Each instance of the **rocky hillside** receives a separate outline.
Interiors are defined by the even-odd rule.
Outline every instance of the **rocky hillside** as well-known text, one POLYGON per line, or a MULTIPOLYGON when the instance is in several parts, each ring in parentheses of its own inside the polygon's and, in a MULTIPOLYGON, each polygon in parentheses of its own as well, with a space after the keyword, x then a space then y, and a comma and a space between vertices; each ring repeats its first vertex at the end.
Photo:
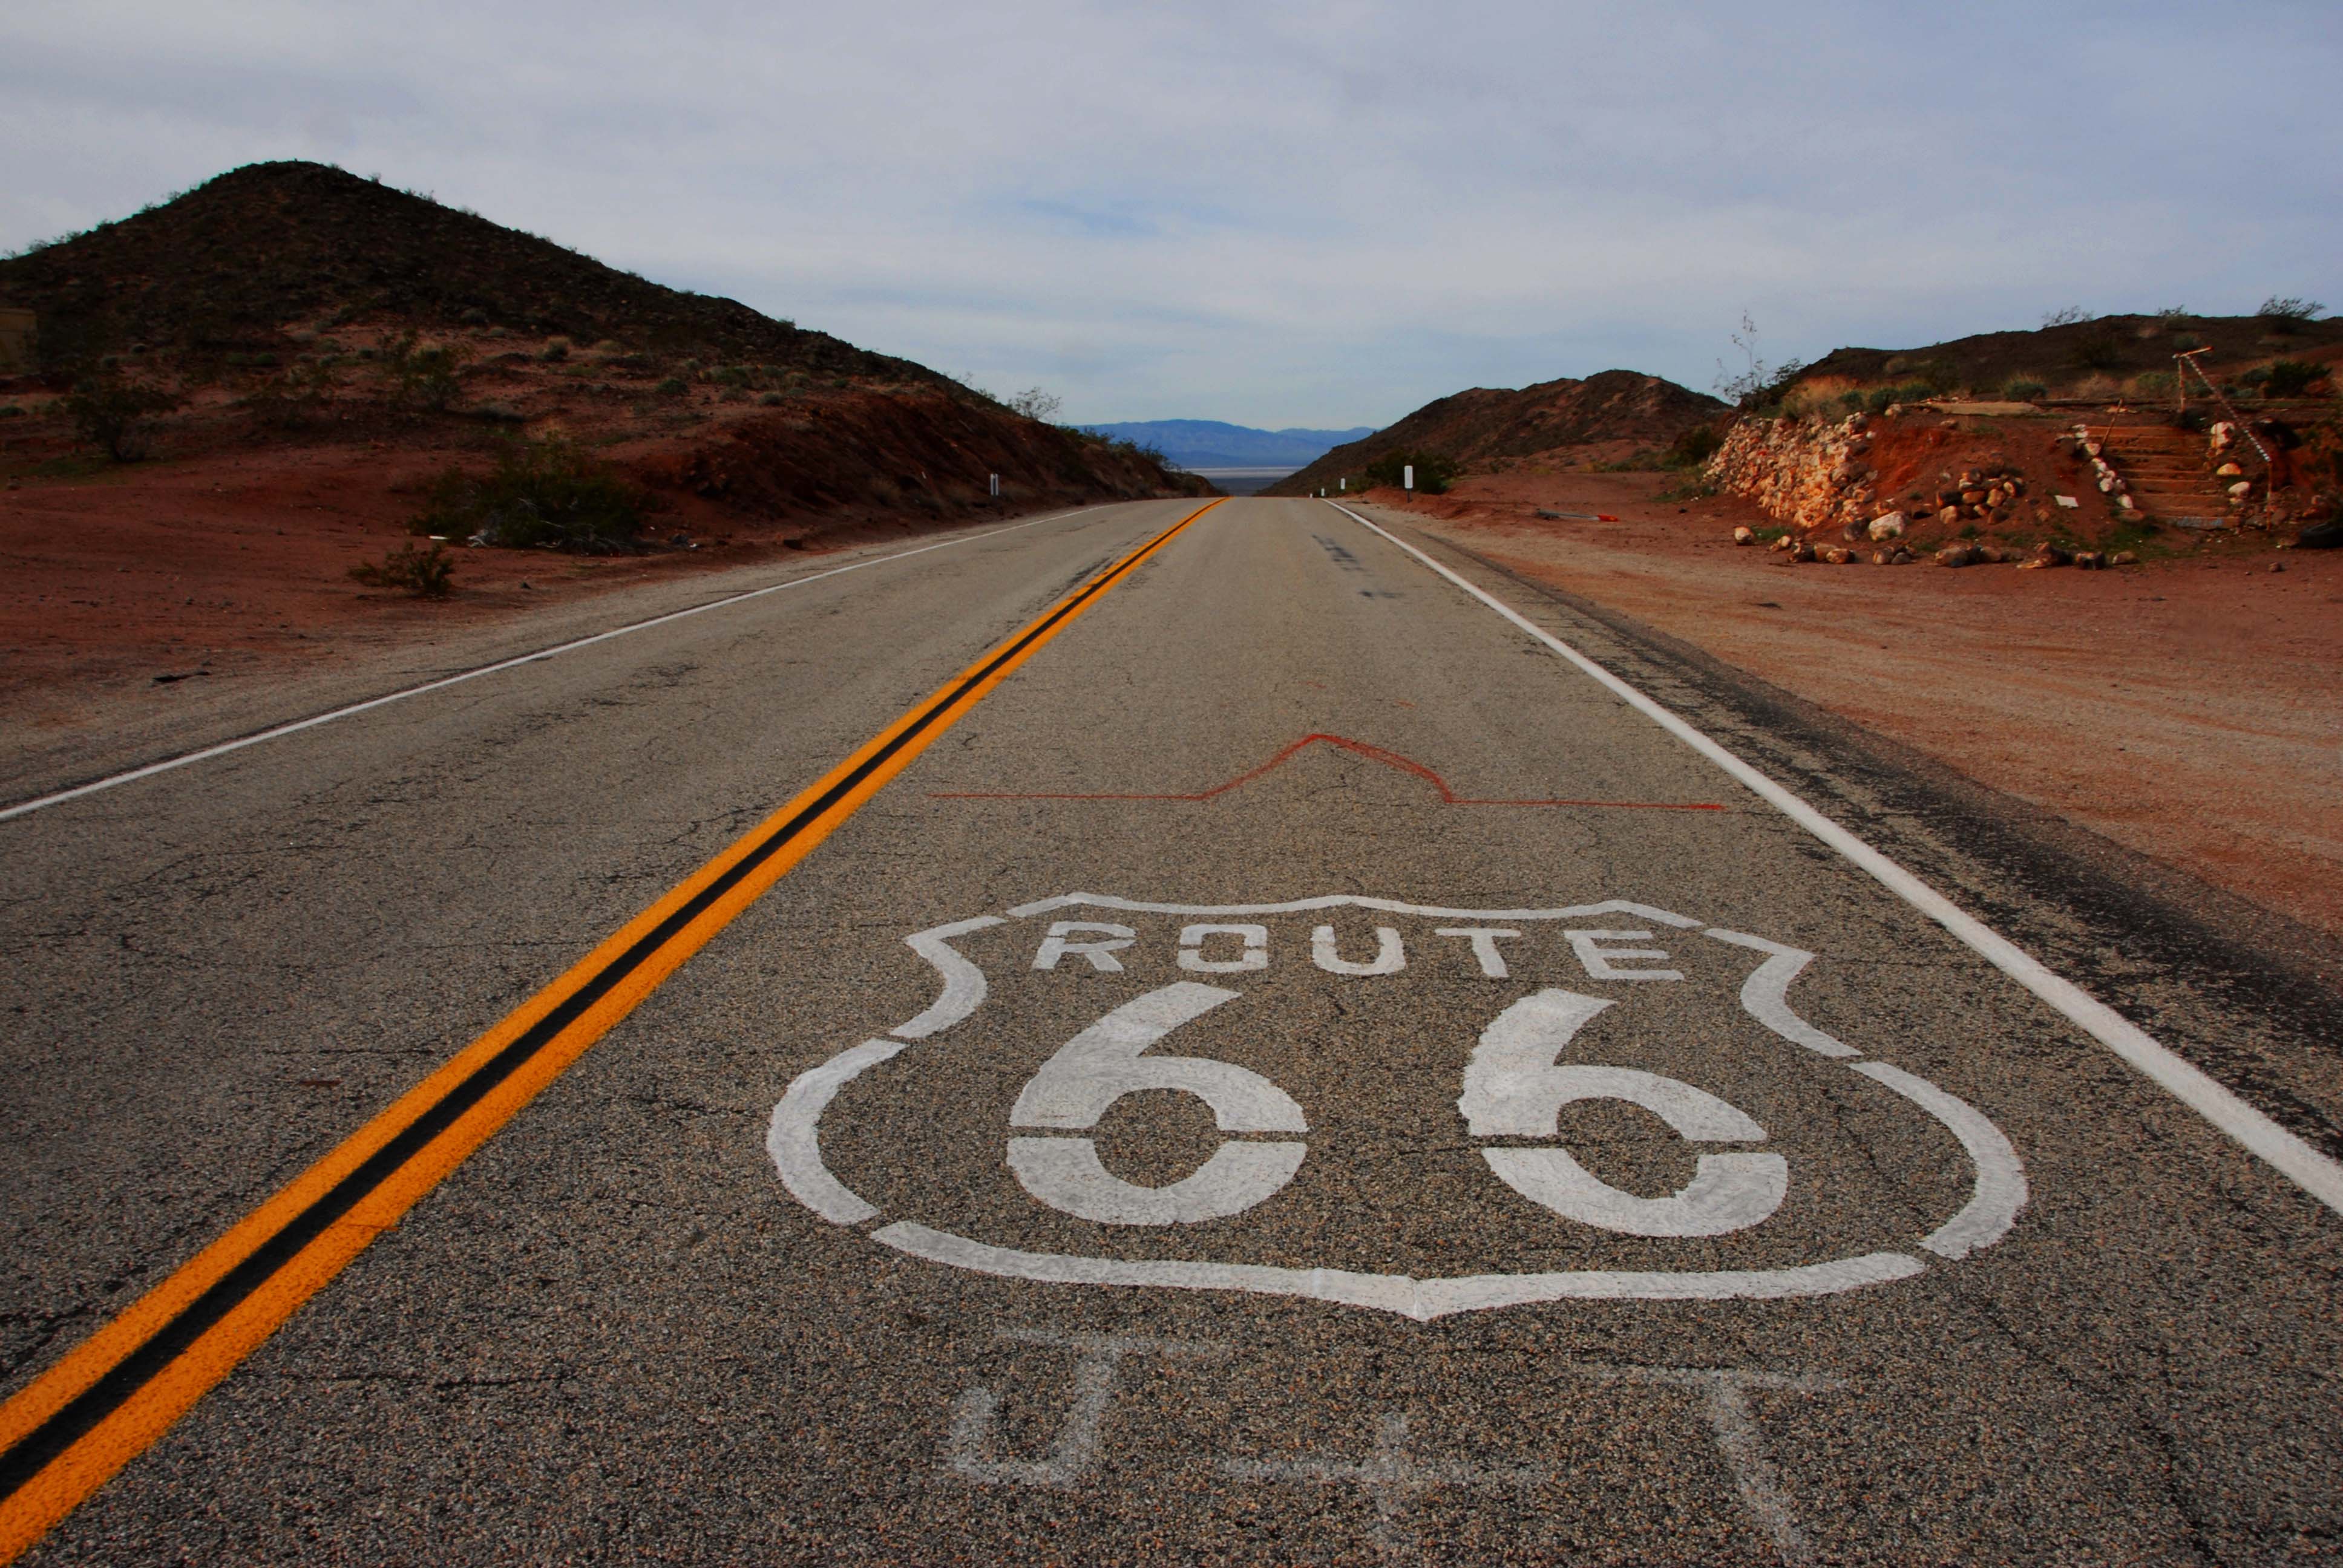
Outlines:
POLYGON ((582 345, 608 339, 645 351, 768 362, 833 375, 932 382, 941 378, 921 367, 768 317, 736 301, 669 289, 530 235, 335 167, 303 161, 244 166, 158 206, 0 264, 0 301, 38 312, 43 358, 51 365, 138 347, 194 357, 283 347, 281 334, 301 324, 326 330, 388 320, 431 334, 496 328, 535 337, 565 337, 582 345))
POLYGON ((1347 475, 1355 489, 1362 471, 1378 457, 1394 451, 1433 453, 1451 458, 1468 470, 1561 449, 1624 442, 1638 447, 1664 447, 1688 431, 1725 413, 1724 403, 1656 377, 1614 368, 1584 379, 1562 378, 1516 390, 1472 388, 1433 402, 1369 437, 1338 448, 1264 493, 1277 495, 1306 495, 1347 475))
POLYGON ((785 524, 792 536, 889 519, 943 521, 972 511, 1206 490, 1130 446, 1032 420, 926 367, 764 316, 738 302, 667 288, 489 220, 323 165, 292 162, 243 166, 154 208, 0 263, 0 303, 38 314, 38 373, 0 382, 1 466, 11 479, 65 478, 96 450, 68 395, 93 381, 141 399, 137 430, 113 456, 192 459, 227 450, 273 452, 323 447, 427 449, 471 464, 512 437, 557 437, 594 452, 656 491, 686 491, 749 524, 785 524))
MULTIPOLYGON (((2150 316, 2111 316, 2026 330, 1982 334, 1921 347, 1895 350, 1845 347, 1805 367, 1785 388, 1793 406, 1844 400, 1848 391, 1875 389, 1908 400, 1926 396, 1962 396, 1980 399, 2107 401, 2119 397, 2170 401, 2177 354, 2202 349, 2199 362, 2213 380, 2247 397, 2260 397, 2275 366, 2289 362, 2328 370, 2343 359, 2343 319, 2303 319, 2286 316, 2198 317, 2175 311, 2150 316)), ((2202 387, 2192 380, 2190 391, 2201 397, 2202 387)))

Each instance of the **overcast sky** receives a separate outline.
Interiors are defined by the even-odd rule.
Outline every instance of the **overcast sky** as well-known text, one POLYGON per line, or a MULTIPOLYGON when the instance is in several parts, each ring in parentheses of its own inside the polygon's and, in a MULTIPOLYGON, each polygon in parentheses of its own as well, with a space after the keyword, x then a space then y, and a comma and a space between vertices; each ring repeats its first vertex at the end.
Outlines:
POLYGON ((0 250, 90 225, 250 160, 310 156, 426 192, 676 286, 714 292, 1008 392, 1036 383, 1063 395, 1068 418, 1213 417, 1268 426, 1384 424, 1437 395, 1628 366, 1707 388, 1745 309, 1771 359, 2036 325, 2046 309, 2247 311, 2273 292, 2343 304, 2343 5, 2335 0, 2103 4, 1575 3, 949 3, 297 4, 11 0, 0 12, 0 250))

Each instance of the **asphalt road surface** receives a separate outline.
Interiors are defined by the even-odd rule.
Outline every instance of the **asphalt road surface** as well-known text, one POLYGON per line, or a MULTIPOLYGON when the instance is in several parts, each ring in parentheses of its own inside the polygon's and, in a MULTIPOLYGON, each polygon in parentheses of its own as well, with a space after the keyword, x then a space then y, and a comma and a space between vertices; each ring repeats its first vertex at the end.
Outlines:
POLYGON ((29 1563, 2284 1563, 2343 1555, 2338 1070, 2333 997, 2241 939, 2127 887, 2125 864, 2014 832, 1991 800, 1907 770, 1717 670, 1463 557, 1315 501, 1094 508, 709 611, 0 820, 6 962, 0 1547, 29 1563))

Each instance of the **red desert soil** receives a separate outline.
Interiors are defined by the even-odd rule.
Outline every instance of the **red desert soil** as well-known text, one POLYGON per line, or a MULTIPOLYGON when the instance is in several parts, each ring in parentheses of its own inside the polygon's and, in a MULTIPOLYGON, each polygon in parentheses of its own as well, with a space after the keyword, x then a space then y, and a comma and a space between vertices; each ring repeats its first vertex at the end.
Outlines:
MULTIPOLYGON (((164 678, 305 670, 497 620, 510 621, 597 593, 675 576, 798 558, 780 532, 683 495, 652 518, 655 538, 687 530, 699 548, 596 558, 544 551, 458 549, 456 593, 437 602, 357 584, 348 568, 413 540, 406 529, 424 487, 447 463, 446 451, 319 447, 233 452, 119 467, 73 483, 27 483, 0 492, 0 723, 17 732, 100 731, 164 678)), ((909 536, 928 520, 873 518, 828 526, 818 535, 822 548, 909 536)))
MULTIPOLYGON (((1972 778, 2330 934, 2343 935, 2343 552, 2192 549, 2138 567, 2100 572, 1788 564, 1785 555, 1732 544, 1734 525, 1770 526, 1752 504, 1732 498, 1661 502, 1674 474, 1518 473, 1463 478, 1447 496, 1415 500, 1414 521, 1520 573, 1622 611, 1852 720, 1926 752, 1972 778), (1619 523, 1536 519, 1533 508, 1616 513, 1619 523)), ((1367 499, 1396 508, 1398 493, 1376 490, 1367 499)))

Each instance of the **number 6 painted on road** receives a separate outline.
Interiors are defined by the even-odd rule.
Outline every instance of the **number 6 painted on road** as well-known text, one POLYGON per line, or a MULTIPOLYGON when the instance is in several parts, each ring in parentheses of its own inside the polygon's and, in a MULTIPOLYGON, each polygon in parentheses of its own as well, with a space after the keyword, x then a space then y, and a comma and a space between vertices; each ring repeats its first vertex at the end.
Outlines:
MULTIPOLYGON (((1052 1055, 1026 1084, 1011 1111, 1012 1127, 1074 1131, 1093 1129, 1111 1104, 1129 1093, 1165 1089, 1194 1094, 1212 1109, 1220 1131, 1231 1132, 1306 1132, 1302 1108, 1270 1081, 1245 1068, 1212 1059, 1141 1055, 1170 1031, 1240 996, 1235 990, 1181 981, 1149 992, 1112 1010, 1052 1055)), ((1225 1142, 1195 1172, 1157 1189, 1123 1181, 1104 1170, 1090 1138, 1011 1137, 1007 1160, 1023 1188, 1041 1201, 1082 1219, 1107 1223, 1147 1225, 1195 1222, 1231 1216, 1265 1201, 1293 1180, 1308 1149, 1300 1141, 1225 1142)))
MULTIPOLYGON (((1766 1137, 1764 1127, 1724 1100, 1680 1081, 1637 1070, 1594 1064, 1561 1064, 1555 1060, 1582 1027, 1612 1002, 1555 988, 1538 991, 1506 1009, 1483 1032, 1467 1064, 1459 1106, 1473 1136, 1556 1137, 1562 1107, 1582 1100, 1614 1099, 1638 1105, 1660 1118, 1683 1138, 1701 1141, 1758 1141, 1766 1137)), ((1720 1235, 1758 1224, 1776 1211, 1787 1193, 1787 1162, 1769 1151, 1702 1154, 1688 1186, 1666 1198, 1644 1198, 1604 1183, 1560 1148, 1483 1148, 1486 1163, 1506 1185, 1558 1214, 1604 1229, 1634 1235, 1679 1237, 1720 1235)))

